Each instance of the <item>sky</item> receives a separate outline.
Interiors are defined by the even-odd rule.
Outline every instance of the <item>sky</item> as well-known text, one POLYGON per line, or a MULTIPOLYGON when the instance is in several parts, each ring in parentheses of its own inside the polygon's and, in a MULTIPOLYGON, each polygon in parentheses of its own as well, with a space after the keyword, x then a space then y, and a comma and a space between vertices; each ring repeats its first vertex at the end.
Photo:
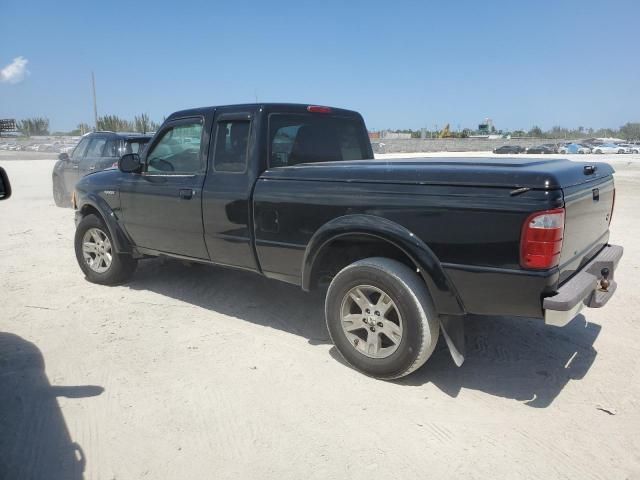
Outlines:
POLYGON ((640 121, 640 0, 443 1, 273 0, 198 1, 30 1, 0 0, 0 118, 49 117, 52 130, 72 130, 79 122, 93 123, 90 73, 95 71, 98 115, 113 114, 129 118, 144 112, 158 122, 175 110, 199 106, 275 101, 321 104, 361 111, 369 129, 434 127, 473 128, 488 116, 499 129, 511 130, 560 125, 568 127, 618 127, 629 121, 640 121))

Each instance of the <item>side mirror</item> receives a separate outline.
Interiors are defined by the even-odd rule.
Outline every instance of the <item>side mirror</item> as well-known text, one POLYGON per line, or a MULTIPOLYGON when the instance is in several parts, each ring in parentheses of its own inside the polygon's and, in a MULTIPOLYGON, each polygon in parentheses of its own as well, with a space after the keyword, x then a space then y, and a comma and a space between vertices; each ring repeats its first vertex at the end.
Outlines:
POLYGON ((11 195, 11 186, 7 175, 4 169, 0 166, 0 200, 4 200, 8 199, 11 195))
POLYGON ((65 153, 61 153, 58 155, 58 159, 64 162, 68 162, 70 159, 68 153, 64 152, 65 153))
POLYGON ((123 155, 119 160, 118 165, 119 170, 125 173, 138 173, 142 170, 142 165, 140 157, 137 153, 131 153, 123 155))

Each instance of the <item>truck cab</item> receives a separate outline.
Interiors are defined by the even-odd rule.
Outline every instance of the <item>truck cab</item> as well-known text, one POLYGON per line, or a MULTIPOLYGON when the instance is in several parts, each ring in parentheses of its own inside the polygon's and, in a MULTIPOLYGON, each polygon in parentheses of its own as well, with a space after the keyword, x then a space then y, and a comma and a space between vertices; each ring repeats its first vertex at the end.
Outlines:
MULTIPOLYGON (((331 160, 352 160, 374 158, 363 119, 359 114, 345 110, 302 105, 272 104, 268 105, 244 105, 188 110, 174 113, 164 123, 139 159, 140 163, 136 174, 123 177, 119 190, 121 216, 125 219, 127 233, 141 252, 152 255, 160 252, 258 271, 252 240, 254 230, 251 197, 257 179, 267 168, 331 160)), ((262 219, 267 229, 273 227, 265 224, 278 220, 267 216, 262 219)))

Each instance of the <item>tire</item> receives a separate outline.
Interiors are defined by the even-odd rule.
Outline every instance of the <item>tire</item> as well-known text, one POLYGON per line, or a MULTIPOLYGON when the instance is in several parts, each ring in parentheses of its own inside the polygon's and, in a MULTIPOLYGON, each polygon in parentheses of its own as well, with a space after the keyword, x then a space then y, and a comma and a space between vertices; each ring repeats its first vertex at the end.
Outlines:
POLYGON ((594 153, 598 154, 602 154, 602 150, 598 149, 596 149, 594 153))
POLYGON ((347 363, 360 372, 379 379, 390 380, 405 376, 420 368, 432 354, 437 344, 439 332, 439 321, 429 293, 422 279, 411 269, 402 263, 388 258, 374 257, 352 263, 343 269, 333 278, 326 295, 325 314, 328 330, 334 344, 347 363), (369 313, 361 305, 371 307, 369 313), (379 314, 378 310, 387 309, 379 314))
POLYGON ((68 192, 66 190, 59 177, 55 176, 53 179, 53 195, 54 201, 56 206, 61 207, 70 207, 71 203, 68 192))
POLYGON ((129 255, 116 253, 111 234, 102 219, 91 213, 83 218, 76 228, 74 243, 76 258, 81 269, 90 282, 105 285, 116 285, 124 282, 131 277, 137 266, 137 261, 129 255), (93 244, 89 251, 85 244, 93 244), (89 256, 90 261, 85 258, 85 254, 89 256), (108 262, 109 252, 111 260, 108 262))
POLYGON ((616 152, 619 154, 623 154, 626 152, 622 149, 620 149, 616 152))

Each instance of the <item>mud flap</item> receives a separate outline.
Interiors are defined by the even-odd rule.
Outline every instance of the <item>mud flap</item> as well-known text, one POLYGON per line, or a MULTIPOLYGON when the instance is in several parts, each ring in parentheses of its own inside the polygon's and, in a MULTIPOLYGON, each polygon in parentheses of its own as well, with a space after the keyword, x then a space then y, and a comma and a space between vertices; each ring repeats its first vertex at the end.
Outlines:
POLYGON ((440 326, 454 363, 459 367, 464 363, 466 350, 465 349, 464 324, 464 316, 460 315, 440 315, 440 326))

